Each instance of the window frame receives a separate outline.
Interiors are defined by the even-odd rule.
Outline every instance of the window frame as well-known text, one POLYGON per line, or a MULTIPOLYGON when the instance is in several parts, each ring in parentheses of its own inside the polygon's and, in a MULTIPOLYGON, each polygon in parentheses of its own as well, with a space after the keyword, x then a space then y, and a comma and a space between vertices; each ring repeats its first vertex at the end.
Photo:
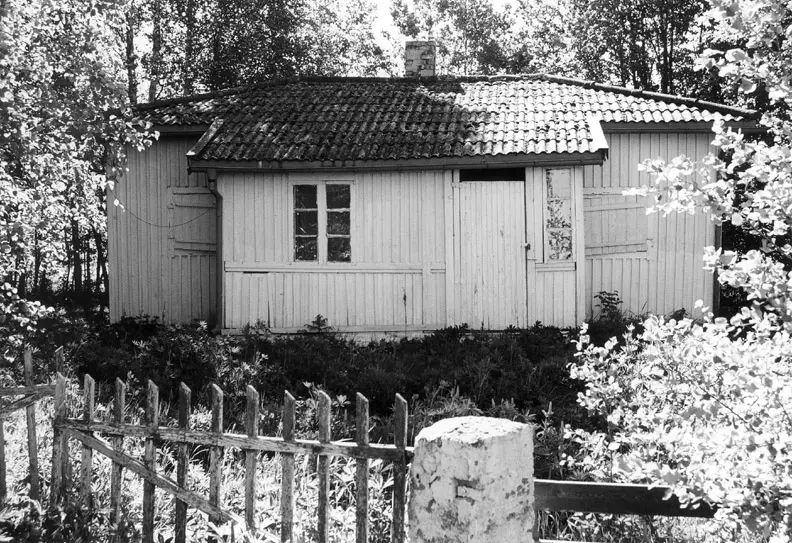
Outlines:
POLYGON ((577 260, 577 252, 578 246, 576 222, 576 187, 575 168, 568 166, 558 166, 541 168, 541 214, 542 264, 560 267, 574 264, 577 260), (548 227, 549 212, 548 205, 551 200, 567 200, 567 198, 550 198, 547 183, 547 172, 559 170, 566 170, 569 175, 569 195, 568 200, 570 204, 570 236, 571 244, 570 259, 550 259, 550 238, 549 233, 550 229, 561 230, 556 227, 548 227))
POLYGON ((321 266, 331 265, 336 266, 348 266, 354 263, 355 252, 353 246, 354 218, 353 214, 354 200, 354 181, 346 178, 341 179, 294 179, 289 181, 288 197, 289 215, 289 262, 298 265, 321 266), (350 196, 349 208, 334 208, 329 211, 348 211, 349 218, 350 262, 328 260, 328 239, 334 237, 348 237, 343 235, 327 235, 327 219, 328 215, 327 200, 327 185, 344 185, 349 186, 350 196), (315 186, 317 190, 317 258, 313 260, 301 260, 296 258, 296 215, 295 186, 308 185, 315 186))

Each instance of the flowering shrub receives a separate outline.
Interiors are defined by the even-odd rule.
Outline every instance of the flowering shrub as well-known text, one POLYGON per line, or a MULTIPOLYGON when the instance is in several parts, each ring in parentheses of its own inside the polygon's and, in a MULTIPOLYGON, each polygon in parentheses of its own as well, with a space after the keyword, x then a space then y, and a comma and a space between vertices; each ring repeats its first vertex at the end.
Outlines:
POLYGON ((684 156, 666 162, 646 161, 641 167, 653 175, 654 185, 633 191, 656 199, 652 212, 707 212, 716 223, 730 222, 762 240, 762 248, 741 254, 707 248, 706 267, 717 272, 720 283, 743 290, 749 304, 729 319, 716 318, 710 313, 700 322, 649 317, 640 335, 627 335, 621 345, 614 339, 601 348, 590 344, 584 330, 579 343, 579 363, 572 366, 572 375, 587 382, 586 391, 580 395, 579 403, 605 417, 604 431, 573 433, 590 451, 576 462, 593 473, 606 471, 617 479, 668 485, 683 502, 693 505, 701 498, 720 507, 710 529, 729 540, 737 531, 749 531, 775 543, 792 541, 792 289, 792 274, 785 266, 791 259, 792 199, 792 124, 783 112, 792 104, 790 27, 791 7, 778 1, 727 2, 716 0, 709 14, 716 34, 728 35, 743 48, 706 51, 699 65, 733 81, 745 95, 763 91, 771 103, 761 122, 768 128, 769 141, 752 141, 716 122, 714 144, 722 151, 720 156, 710 155, 698 162, 684 156))
POLYGON ((586 335, 581 336, 582 364, 572 368, 572 375, 587 382, 587 389, 580 399, 583 406, 606 416, 608 430, 586 435, 587 442, 607 445, 599 449, 608 462, 591 460, 591 464, 610 471, 599 476, 671 486, 684 504, 703 499, 721 506, 716 518, 719 530, 736 531, 743 525, 766 536, 775 532, 778 541, 788 541, 792 525, 792 367, 792 339, 786 331, 768 335, 749 330, 743 338, 733 338, 738 329, 723 318, 696 323, 688 319, 677 322, 651 316, 645 323, 645 332, 636 338, 626 333, 624 347, 616 350, 614 341, 603 347, 588 345, 586 335))

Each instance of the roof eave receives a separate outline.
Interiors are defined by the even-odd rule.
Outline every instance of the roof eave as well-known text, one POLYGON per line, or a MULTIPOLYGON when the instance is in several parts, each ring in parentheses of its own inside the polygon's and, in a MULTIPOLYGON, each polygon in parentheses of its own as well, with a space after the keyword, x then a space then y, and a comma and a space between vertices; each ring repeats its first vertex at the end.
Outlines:
MULTIPOLYGON (((666 133, 670 132, 685 133, 712 133, 713 125, 714 121, 690 121, 668 122, 612 122, 600 121, 602 129, 605 133, 623 133, 630 132, 653 133, 666 133)), ((736 130, 741 130, 746 133, 759 133, 766 132, 766 128, 758 124, 753 120, 730 120, 725 122, 726 127, 736 130)))
POLYGON ((255 161, 201 160, 188 156, 188 168, 190 172, 202 172, 213 169, 219 172, 307 171, 370 170, 419 170, 487 168, 504 167, 523 167, 577 165, 600 165, 605 161, 607 148, 592 152, 570 153, 553 153, 494 155, 469 157, 451 157, 416 159, 337 161, 255 161))
POLYGON ((173 125, 163 124, 154 124, 151 128, 152 131, 158 132, 162 135, 168 136, 169 135, 202 135, 209 129, 210 125, 208 124, 177 124, 173 125))

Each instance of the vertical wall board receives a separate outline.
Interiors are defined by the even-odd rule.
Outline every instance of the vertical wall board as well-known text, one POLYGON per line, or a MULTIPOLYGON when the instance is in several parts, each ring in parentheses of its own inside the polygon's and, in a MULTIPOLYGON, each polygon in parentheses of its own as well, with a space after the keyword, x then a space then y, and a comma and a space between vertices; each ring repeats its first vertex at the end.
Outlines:
MULTIPOLYGON (((589 317, 596 310, 593 295, 602 290, 613 291, 618 290, 625 310, 638 314, 646 311, 666 313, 682 307, 692 311, 694 302, 699 298, 710 304, 712 300, 712 278, 702 269, 703 246, 714 240, 714 227, 707 217, 701 214, 691 215, 672 214, 666 217, 661 214, 643 215, 636 211, 621 211, 617 222, 606 212, 586 211, 585 224, 589 244, 599 242, 620 233, 618 226, 625 232, 637 234, 644 228, 646 239, 646 248, 636 252, 636 245, 625 245, 625 251, 586 256, 586 313, 589 317)), ((631 200, 619 195, 618 189, 652 183, 650 175, 637 172, 637 164, 648 158, 660 158, 668 160, 682 153, 698 160, 710 150, 711 135, 707 133, 645 133, 607 133, 611 156, 602 167, 594 166, 590 172, 593 181, 586 180, 584 194, 587 208, 602 208, 622 198, 626 205, 631 200), (603 180, 598 182, 597 171, 603 172, 603 180), (607 179, 614 179, 613 185, 607 179)))

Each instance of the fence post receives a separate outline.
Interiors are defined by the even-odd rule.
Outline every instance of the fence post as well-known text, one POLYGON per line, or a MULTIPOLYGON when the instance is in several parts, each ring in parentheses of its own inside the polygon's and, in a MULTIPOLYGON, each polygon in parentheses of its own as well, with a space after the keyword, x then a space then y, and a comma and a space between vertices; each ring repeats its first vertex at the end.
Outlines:
MULTIPOLYGON (((26 408, 26 413, 28 437, 28 448, 30 471, 30 497, 35 500, 40 500, 40 484, 38 454, 38 446, 35 415, 35 403, 26 408)), ((23 370, 25 386, 33 386, 33 373, 32 350, 27 348, 24 354, 24 365, 23 370)))
POLYGON ((460 417, 443 420, 421 431, 416 439, 411 471, 411 492, 409 502, 409 533, 411 543, 474 542, 512 543, 534 541, 533 426, 505 420, 485 417, 460 417))
MULTIPOLYGON (((85 509, 90 512, 93 508, 93 500, 91 484, 92 478, 93 451, 90 447, 83 445, 81 457, 80 482, 80 488, 81 500, 85 509)), ((93 421, 95 410, 95 380, 87 373, 84 377, 84 421, 90 425, 93 421)))
MULTIPOLYGON (((144 450, 144 466, 153 473, 156 471, 156 448, 155 439, 159 423, 159 393, 158 388, 153 381, 149 380, 146 400, 145 415, 147 429, 144 450)), ((147 543, 154 543, 155 497, 155 484, 145 480, 143 491, 143 499, 142 542, 147 543)))
POLYGON ((66 414, 66 378, 60 373, 56 373, 56 385, 54 397, 53 438, 53 453, 50 498, 51 506, 56 506, 59 500, 64 496, 69 476, 68 469, 70 464, 68 446, 68 438, 59 426, 66 414))
MULTIPOLYGON (((123 481, 123 469, 121 464, 113 462, 111 469, 110 515, 111 523, 115 532, 112 540, 117 543, 122 540, 118 532, 121 515, 121 489, 123 481)), ((124 414, 126 403, 126 385, 118 378, 116 378, 116 383, 113 417, 113 422, 120 427, 124 422, 124 414)), ((123 435, 119 435, 111 438, 113 449, 122 453, 123 450, 123 435)))

